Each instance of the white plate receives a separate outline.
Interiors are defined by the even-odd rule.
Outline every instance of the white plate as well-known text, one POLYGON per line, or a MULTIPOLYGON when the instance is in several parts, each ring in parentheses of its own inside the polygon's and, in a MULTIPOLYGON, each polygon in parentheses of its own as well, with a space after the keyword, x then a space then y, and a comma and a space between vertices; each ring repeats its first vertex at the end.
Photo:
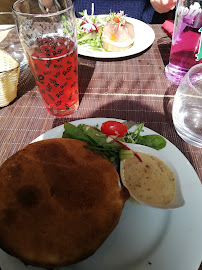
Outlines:
MULTIPOLYGON (((168 141, 166 147, 161 150, 171 162, 175 163, 180 176, 181 186, 185 201, 185 206, 174 210, 164 210, 136 204, 129 200, 124 207, 119 224, 101 247, 97 250, 95 254, 84 261, 61 269, 72 270, 197 270, 200 264, 202 257, 202 187, 199 179, 195 171, 189 162, 179 150, 168 141)), ((15 258, 0 250, 0 266, 2 270, 39 270, 40 268, 25 265, 15 258)), ((33 141, 36 141, 52 138, 61 138, 65 127, 62 125, 52 129, 39 137, 33 141)), ((110 119, 104 118, 90 118, 71 122, 76 125, 83 123, 92 125, 101 124, 110 119)), ((144 127, 144 135, 149 134, 153 134, 156 132, 144 127)))
POLYGON ((148 48, 153 43, 155 38, 155 34, 153 30, 150 26, 143 22, 133 18, 127 17, 127 19, 126 20, 134 25, 135 38, 135 42, 133 46, 128 50, 121 52, 109 52, 102 50, 104 51, 96 51, 91 49, 87 46, 83 45, 78 45, 78 54, 85 56, 87 56, 97 58, 117 58, 121 57, 130 56, 141 52, 148 48))

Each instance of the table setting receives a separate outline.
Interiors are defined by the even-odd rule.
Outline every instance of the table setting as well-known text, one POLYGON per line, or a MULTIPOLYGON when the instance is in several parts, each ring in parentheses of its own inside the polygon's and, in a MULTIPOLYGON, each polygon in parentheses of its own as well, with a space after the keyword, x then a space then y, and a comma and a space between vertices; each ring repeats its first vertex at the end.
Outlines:
MULTIPOLYGON (((197 49, 189 55, 190 61, 186 70, 180 68, 174 71, 174 58, 179 59, 175 51, 178 35, 186 32, 180 22, 180 16, 185 16, 183 12, 185 8, 181 2, 174 21, 169 20, 162 24, 148 24, 126 16, 126 21, 134 27, 135 39, 128 50, 118 51, 94 50, 87 45, 77 44, 76 20, 71 2, 61 0, 60 6, 46 8, 29 0, 20 0, 14 4, 13 11, 20 40, 29 64, 20 68, 17 87, 17 96, 12 98, 7 104, 0 104, 0 137, 1 142, 0 155, 0 165, 3 169, 0 173, 0 186, 6 189, 1 175, 10 175, 7 180, 18 178, 18 173, 13 173, 14 169, 5 174, 4 167, 15 154, 22 153, 22 161, 18 158, 21 167, 25 161, 23 151, 28 146, 47 141, 68 138, 68 140, 75 139, 70 135, 65 136, 67 123, 74 129, 87 124, 86 132, 91 129, 103 132, 103 125, 109 121, 127 124, 127 134, 131 135, 140 123, 142 128, 139 134, 142 140, 148 136, 159 136, 164 145, 154 150, 146 143, 125 141, 120 147, 126 150, 141 151, 155 155, 171 168, 176 180, 174 201, 165 206, 144 203, 130 194, 126 201, 116 226, 101 245, 93 253, 74 263, 54 264, 54 259, 47 264, 39 263, 27 251, 27 259, 12 250, 13 245, 0 249, 0 269, 4 270, 71 269, 83 270, 88 269, 97 270, 102 269, 139 270, 156 269, 201 270, 202 252, 201 226, 202 222, 202 189, 201 185, 202 175, 202 135, 201 118, 202 112, 201 99, 202 66, 201 62, 199 20, 195 23, 194 38, 199 32, 197 49), (68 3, 68 7, 63 6, 63 2, 68 3), (181 33, 177 27, 181 26, 181 33)), ((29 252, 29 242, 34 241, 25 230, 25 238, 21 232, 15 239, 16 229, 1 217, 5 206, 0 206, 0 218, 9 228, 0 227, 5 233, 0 235, 0 248, 4 243, 4 235, 9 238, 9 229, 14 231, 14 239, 26 247, 29 252)), ((39 149, 40 155, 30 159, 32 163, 42 157, 41 164, 47 161, 43 158, 48 152, 39 149)), ((16 218, 17 229, 26 227, 27 220, 23 223, 16 218)), ((56 150, 52 152, 55 159, 61 150, 56 146, 56 150)), ((52 251, 52 240, 48 240, 50 252, 52 251)), ((25 218, 27 210, 18 213, 25 218)), ((97 32, 97 21, 92 22, 97 32)), ((29 165, 30 175, 35 173, 29 165)), ((74 243, 67 244, 70 250, 74 243)), ((39 184, 34 175, 33 182, 39 184)), ((8 198, 13 206, 11 194, 8 198)), ((88 212, 89 223, 92 218, 88 212)), ((119 20, 125 25, 120 15, 119 20)), ((118 143, 116 136, 113 143, 118 143)), ((197 16, 202 14, 191 12, 197 16)), ((83 227, 87 226, 85 220, 83 227)), ((59 227, 61 231, 66 228, 59 227)), ((81 172, 83 164, 81 160, 81 172)))

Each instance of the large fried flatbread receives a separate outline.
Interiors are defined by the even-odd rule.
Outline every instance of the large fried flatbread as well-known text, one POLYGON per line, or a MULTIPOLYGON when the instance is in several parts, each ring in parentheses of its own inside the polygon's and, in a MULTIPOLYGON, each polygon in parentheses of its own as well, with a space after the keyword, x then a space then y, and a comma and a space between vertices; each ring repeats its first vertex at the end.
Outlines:
POLYGON ((52 268, 58 266, 68 265, 82 260, 93 254, 101 245, 110 234, 118 223, 125 201, 129 196, 128 191, 119 185, 119 176, 111 162, 83 147, 85 143, 71 139, 64 139, 50 139, 34 143, 27 146, 9 158, 0 168, 0 247, 7 252, 17 257, 28 264, 39 266, 52 268))

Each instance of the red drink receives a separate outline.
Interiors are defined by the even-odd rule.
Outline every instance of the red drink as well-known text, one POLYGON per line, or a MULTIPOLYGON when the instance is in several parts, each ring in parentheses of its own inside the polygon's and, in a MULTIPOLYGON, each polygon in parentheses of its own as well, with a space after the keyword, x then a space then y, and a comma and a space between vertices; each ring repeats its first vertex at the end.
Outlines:
POLYGON ((37 41, 33 46, 33 52, 31 56, 29 56, 29 64, 36 81, 36 83, 43 99, 45 105, 48 111, 52 114, 58 116, 64 116, 73 113, 77 109, 79 105, 78 90, 78 62, 76 45, 72 41, 62 37, 47 37, 43 39, 38 39, 37 41))

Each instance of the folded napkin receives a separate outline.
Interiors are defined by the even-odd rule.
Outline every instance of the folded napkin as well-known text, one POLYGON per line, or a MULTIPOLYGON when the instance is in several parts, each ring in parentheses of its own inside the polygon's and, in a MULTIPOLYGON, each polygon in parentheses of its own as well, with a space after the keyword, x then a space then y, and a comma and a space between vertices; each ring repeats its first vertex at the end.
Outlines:
POLYGON ((173 31, 174 25, 174 20, 167 20, 162 24, 162 28, 167 35, 172 38, 173 31))

